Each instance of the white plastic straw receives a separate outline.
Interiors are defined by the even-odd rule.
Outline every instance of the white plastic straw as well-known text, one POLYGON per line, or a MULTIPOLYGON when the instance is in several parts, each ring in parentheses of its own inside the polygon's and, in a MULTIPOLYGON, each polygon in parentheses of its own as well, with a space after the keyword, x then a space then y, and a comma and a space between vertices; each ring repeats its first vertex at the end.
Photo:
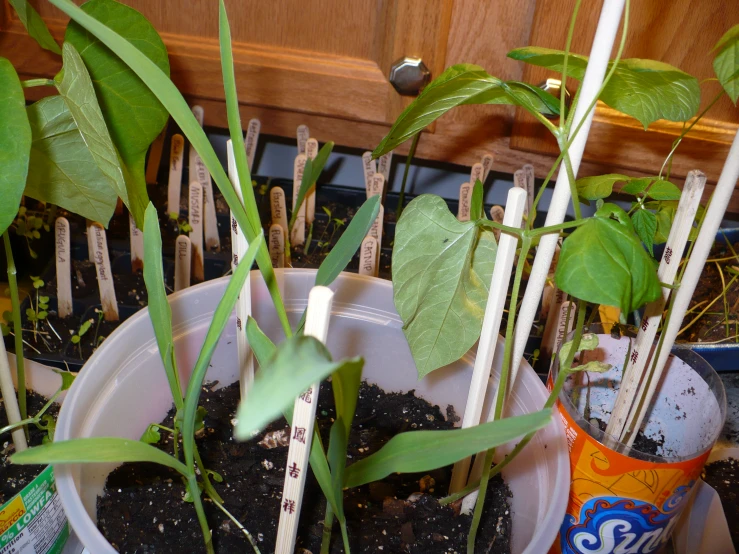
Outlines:
MULTIPOLYGON (((8 423, 12 425, 20 422, 21 418, 15 389, 10 371, 7 354, 4 341, 0 340, 0 392, 5 407, 8 423)), ((10 432, 17 453, 28 448, 24 430, 22 427, 10 432)))

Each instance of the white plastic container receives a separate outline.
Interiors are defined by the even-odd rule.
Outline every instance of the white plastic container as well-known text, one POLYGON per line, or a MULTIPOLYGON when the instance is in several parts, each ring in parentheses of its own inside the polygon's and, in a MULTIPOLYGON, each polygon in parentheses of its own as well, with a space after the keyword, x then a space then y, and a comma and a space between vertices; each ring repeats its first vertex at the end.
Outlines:
MULTIPOLYGON (((57 424, 56 440, 80 437, 115 436, 138 439, 150 423, 161 421, 173 404, 147 312, 142 310, 119 327, 92 356, 70 390, 57 424)), ((394 308, 391 282, 343 272, 330 287, 336 291, 327 345, 335 359, 362 354, 366 360, 363 378, 389 391, 406 391, 415 388, 417 394, 444 409, 451 404, 462 417, 474 360, 473 354, 419 381, 409 348, 401 329, 402 324, 394 308)), ((542 554, 552 544, 563 518, 570 481, 566 440, 557 417, 549 426, 540 431, 518 458, 502 473, 513 493, 513 553, 542 554)), ((57 474, 59 492, 74 530, 90 552, 100 554, 115 552, 95 526, 96 500, 114 464, 96 464, 81 466, 58 466, 57 474)), ((170 297, 177 359, 186 383, 214 311, 228 283, 224 278, 186 289, 170 297)), ((315 270, 277 270, 290 320, 297 321, 306 307, 308 294, 315 280, 315 270)), ((511 414, 520 414, 542 409, 548 392, 527 363, 518 379, 509 405, 511 414)), ((208 378, 224 385, 234 382, 238 374, 234 323, 228 326, 214 354, 208 378)), ((283 338, 272 302, 260 274, 255 271, 251 274, 253 315, 263 330, 275 341, 283 338)), ((496 355, 495 366, 501 366, 502 346, 496 355)))

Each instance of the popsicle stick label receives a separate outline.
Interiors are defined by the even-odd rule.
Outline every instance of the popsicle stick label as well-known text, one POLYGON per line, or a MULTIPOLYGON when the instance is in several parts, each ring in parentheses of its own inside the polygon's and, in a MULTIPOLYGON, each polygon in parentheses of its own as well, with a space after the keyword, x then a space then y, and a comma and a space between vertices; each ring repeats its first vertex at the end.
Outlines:
POLYGON ((303 124, 297 127, 297 136, 298 154, 305 154, 307 142, 310 137, 310 132, 308 126, 303 124))
MULTIPOLYGON (((191 183, 194 177, 201 185, 203 192, 203 199, 201 211, 205 238, 205 246, 209 249, 220 250, 220 240, 218 230, 212 184, 209 172, 201 158, 193 146, 191 144, 189 156, 189 175, 191 183)), ((201 106, 197 105, 192 107, 192 111, 202 128, 204 122, 204 111, 201 106)))
MULTIPOLYGON (((528 193, 528 186, 526 176, 523 170, 517 170, 514 174, 514 185, 516 188, 520 188, 528 193)), ((529 204, 527 200, 524 210, 524 217, 527 218, 529 213, 529 204)))
POLYGON ((183 166, 184 142, 183 136, 179 134, 172 135, 170 150, 170 156, 167 204, 168 213, 179 216, 180 210, 181 187, 183 166))
POLYGON ((205 126, 204 125, 204 110, 201 106, 197 105, 193 105, 191 109, 192 112, 201 127, 205 126))
POLYGON ((273 267, 277 268, 281 268, 285 267, 285 259, 284 231, 281 225, 277 224, 272 224, 269 229, 269 252, 273 267))
POLYGON ((144 256, 144 239, 142 231, 138 229, 134 220, 131 214, 129 214, 130 247, 130 255, 132 271, 135 273, 143 270, 144 256))
POLYGON ((483 184, 486 180, 493 166, 494 158, 492 154, 485 154, 482 158, 481 163, 483 168, 482 179, 483 184))
POLYGON ((463 183, 460 187, 459 198, 458 213, 457 217, 459 221, 470 221, 472 185, 469 183, 463 183))
POLYGON ((390 172, 393 152, 391 151, 381 156, 377 161, 377 172, 382 174, 385 180, 385 182, 389 182, 390 172))
POLYGON ((475 163, 472 167, 470 177, 470 182, 474 187, 475 181, 480 180, 484 184, 483 174, 484 176, 484 171, 483 167, 481 163, 475 163))
POLYGON ((378 243, 375 237, 369 235, 361 242, 360 253, 359 274, 363 275, 378 276, 378 243))
POLYGON ((553 284, 553 289, 549 310, 544 328, 541 347, 542 358, 547 359, 556 352, 555 347, 560 310, 562 305, 567 299, 567 294, 553 284))
POLYGON ((533 208, 533 204, 535 196, 535 173, 533 165, 529 164, 525 164, 523 167, 524 175, 525 173, 527 196, 528 194, 527 208, 528 212, 531 212, 533 208))
POLYGON ((158 172, 162 156, 167 128, 168 125, 165 125, 161 132, 152 143, 150 147, 146 167, 146 180, 147 184, 156 184, 157 180, 158 172))
POLYGON ((57 283, 58 313, 59 317, 64 318, 72 314, 73 308, 72 300, 71 277, 70 240, 69 221, 63 217, 58 217, 55 222, 56 265, 57 283))
POLYGON ((111 270, 105 230, 100 224, 95 223, 91 225, 93 240, 94 263, 95 263, 103 314, 106 321, 118 321, 119 317, 114 285, 113 276, 111 270))
POLYGON ((299 190, 302 180, 307 158, 306 154, 301 154, 296 157, 294 164, 293 197, 293 210, 298 210, 298 214, 295 219, 290 238, 291 243, 295 245, 301 245, 305 243, 306 204, 305 201, 298 207, 296 206, 299 190))
POLYGON ((202 186, 196 181, 191 181, 189 188, 189 223, 192 229, 189 235, 189 238, 192 245, 192 267, 191 271, 193 279, 198 282, 204 281, 203 240, 203 220, 202 215, 203 193, 202 186))
MULTIPOLYGON (((312 183, 305 197, 306 205, 306 221, 309 225, 314 221, 315 217, 316 189, 315 183, 312 183)), ((306 156, 312 160, 314 160, 318 153, 318 141, 314 138, 310 138, 306 144, 306 156)))
POLYGON ((570 301, 565 301, 560 305, 557 322, 557 328, 552 352, 557 352, 562 344, 566 336, 571 332, 574 327, 576 307, 575 303, 570 301))
POLYGON ((363 171, 365 183, 366 188, 368 188, 372 177, 377 171, 375 160, 372 159, 372 152, 367 151, 362 154, 363 171))
POLYGON ((384 189, 385 181, 384 175, 378 172, 373 175, 370 179, 367 185, 367 199, 377 195, 382 195, 384 189))
POLYGON ((191 264, 191 250, 192 248, 190 239, 185 235, 181 235, 177 237, 175 247, 175 265, 174 288, 175 292, 182 290, 190 286, 191 264))
MULTIPOLYGON (((505 214, 504 208, 498 205, 496 205, 491 207, 490 213, 491 217, 491 220, 502 225, 505 214)), ((500 237, 501 231, 495 228, 494 233, 497 242, 500 237)))
POLYGON ((288 226, 287 214, 284 190, 280 186, 275 186, 270 191, 271 221, 272 224, 278 224, 282 227, 285 234, 287 234, 288 226))
POLYGON ((378 214, 371 227, 368 234, 369 236, 373 236, 378 242, 378 247, 381 247, 383 227, 384 213, 384 206, 380 205, 378 214))
POLYGON ((245 147, 248 165, 250 172, 253 172, 254 163, 261 127, 260 119, 254 118, 249 121, 245 142, 245 147))
POLYGON ((88 249, 88 260, 92 263, 94 263, 94 258, 93 237, 94 233, 92 228, 93 222, 90 220, 86 220, 87 241, 88 249))

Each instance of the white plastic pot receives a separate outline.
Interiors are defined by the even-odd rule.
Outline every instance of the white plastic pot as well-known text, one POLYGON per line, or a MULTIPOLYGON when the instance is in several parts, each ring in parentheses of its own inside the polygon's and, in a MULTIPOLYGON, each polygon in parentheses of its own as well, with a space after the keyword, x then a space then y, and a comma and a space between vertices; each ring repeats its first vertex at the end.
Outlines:
MULTIPOLYGON (((142 310, 119 327, 92 356, 70 390, 57 425, 56 440, 81 437, 116 436, 138 439, 150 423, 161 421, 173 405, 147 311, 142 310)), ((336 291, 327 346, 335 359, 357 355, 365 357, 364 378, 388 391, 412 390, 444 410, 450 403, 462 417, 474 360, 472 354, 420 381, 393 304, 391 282, 343 272, 330 287, 336 291)), ((539 432, 515 462, 504 471, 504 477, 513 493, 513 553, 542 554, 552 544, 563 518, 570 480, 567 447, 560 421, 555 418, 548 427, 539 432)), ((73 528, 89 551, 95 554, 115 553, 96 526, 96 500, 113 465, 96 464, 81 466, 61 466, 56 469, 59 491, 73 528)), ((215 308, 225 289, 227 279, 218 279, 180 292, 170 297, 177 357, 184 383, 188 379, 215 308)), ((296 322, 305 308, 315 277, 315 270, 277 270, 289 316, 296 322)), ((510 414, 520 414, 541 409, 547 396, 546 389, 527 363, 512 392, 510 414)), ((208 378, 225 385, 237 379, 235 321, 226 330, 215 352, 208 378)), ((251 274, 253 314, 263 330, 274 340, 281 340, 282 336, 273 305, 259 272, 251 274)), ((503 353, 501 348, 494 364, 500 365, 503 353)))

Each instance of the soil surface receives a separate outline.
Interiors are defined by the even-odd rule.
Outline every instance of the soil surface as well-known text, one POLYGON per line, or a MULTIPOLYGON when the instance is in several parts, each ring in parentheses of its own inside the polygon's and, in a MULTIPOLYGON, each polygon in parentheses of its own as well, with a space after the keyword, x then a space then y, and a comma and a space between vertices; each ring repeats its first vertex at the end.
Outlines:
MULTIPOLYGON (((383 481, 345 491, 344 502, 353 552, 439 554, 465 551, 471 516, 457 515, 453 506, 441 507, 437 500, 447 492, 451 471, 449 467, 426 473, 389 476, 383 481)), ((232 437, 232 422, 239 393, 235 384, 215 391, 205 386, 200 402, 208 412, 198 447, 207 468, 217 471, 224 481, 216 486, 228 510, 251 531, 262 553, 274 552, 277 524, 280 512, 290 430, 284 419, 276 421, 252 441, 237 444, 232 437)), ((193 505, 181 501, 186 489, 176 472, 153 464, 124 464, 108 476, 105 495, 98 500, 98 525, 109 541, 121 552, 191 553, 205 551, 193 505)), ((456 417, 452 409, 445 417, 437 406, 433 406, 412 394, 387 394, 377 387, 363 383, 348 448, 348 464, 376 451, 393 436, 402 431, 452 428, 456 417)), ((499 477, 490 483, 475 551, 481 553, 508 553, 511 517, 507 499, 511 493, 499 477)), ((297 552, 319 554, 326 503, 311 472, 308 476, 298 533, 297 552)), ((252 552, 250 545, 233 523, 209 501, 205 499, 205 510, 213 533, 216 551, 220 553, 252 552)), ((318 412, 319 426, 325 445, 335 412, 330 384, 323 383, 320 390, 318 412)), ((333 528, 331 553, 344 552, 337 524, 333 528)), ((163 431, 159 447, 172 452, 172 439, 163 431)), ((164 424, 171 426, 171 414, 164 424)))
POLYGON ((705 466, 703 474, 703 479, 716 490, 720 497, 735 549, 739 550, 739 463, 736 459, 730 458, 730 459, 718 461, 705 466))
MULTIPOLYGON (((0 506, 19 492, 44 470, 45 465, 19 465, 11 464, 9 459, 15 451, 10 433, 0 435, 0 445, 3 449, 0 453, 0 506)), ((29 391, 27 397, 27 411, 30 417, 37 414, 46 403, 48 399, 38 394, 29 391)), ((28 429, 30 437, 29 446, 36 446, 41 444, 47 433, 32 424, 28 429)), ((8 422, 2 399, 0 397, 0 428, 6 426, 8 422)), ((59 409, 59 404, 53 404, 46 413, 56 419, 59 409)))
MULTIPOLYGON (((662 448, 664 443, 664 438, 663 436, 658 439, 649 438, 640 430, 633 444, 633 448, 643 453, 653 455, 659 456, 663 454, 662 448)), ((594 417, 591 422, 596 421, 601 431, 605 432, 607 426, 606 422, 594 417)))

